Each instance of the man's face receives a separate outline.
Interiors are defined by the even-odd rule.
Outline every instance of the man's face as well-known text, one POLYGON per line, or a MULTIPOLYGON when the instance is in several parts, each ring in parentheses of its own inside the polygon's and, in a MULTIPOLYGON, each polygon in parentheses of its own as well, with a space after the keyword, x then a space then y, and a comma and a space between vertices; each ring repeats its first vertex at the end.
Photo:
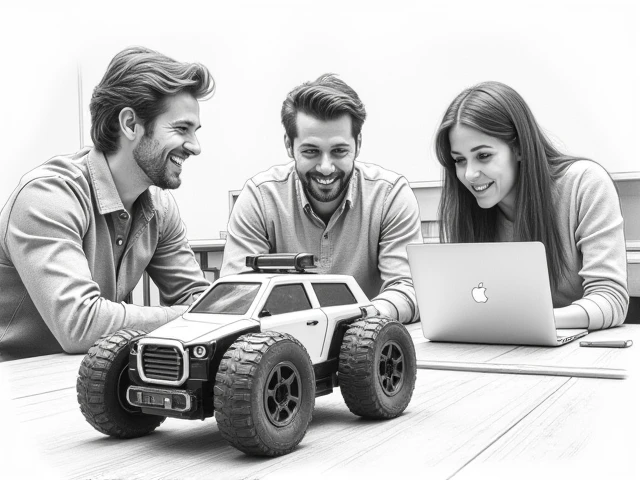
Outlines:
POLYGON ((133 154, 135 161, 155 186, 164 189, 177 189, 181 183, 180 175, 182 171, 182 165, 190 155, 198 155, 201 151, 199 143, 196 137, 196 130, 200 128, 199 107, 197 99, 188 93, 180 93, 165 99, 166 110, 155 119, 138 144, 134 149, 133 154))
POLYGON ((326 122, 299 111, 296 118, 297 130, 298 135, 293 141, 289 154, 295 159, 297 172, 308 196, 319 202, 332 202, 340 199, 348 186, 354 167, 354 162, 357 156, 356 141, 352 134, 351 117, 347 114, 326 122))

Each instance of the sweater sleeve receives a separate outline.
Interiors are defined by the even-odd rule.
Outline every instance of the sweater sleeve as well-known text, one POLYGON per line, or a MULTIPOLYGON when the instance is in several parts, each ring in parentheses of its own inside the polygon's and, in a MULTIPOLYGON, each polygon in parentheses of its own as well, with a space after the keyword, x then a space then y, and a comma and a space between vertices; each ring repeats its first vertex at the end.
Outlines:
POLYGON ((392 187, 386 199, 379 245, 378 260, 378 267, 383 283, 380 294, 372 300, 376 302, 386 301, 396 309, 398 320, 403 323, 411 323, 417 321, 419 314, 415 292, 409 267, 406 248, 409 243, 422 243, 421 227, 418 202, 405 178, 401 177, 392 187))
POLYGON ((147 271, 159 289, 161 305, 190 305, 198 294, 202 293, 210 284, 204 277, 186 237, 186 228, 181 220, 178 207, 171 193, 162 190, 157 198, 163 214, 158 214, 161 225, 160 237, 152 258, 147 267, 147 271))
POLYGON ((575 234, 576 246, 582 257, 582 266, 579 273, 583 280, 583 297, 573 302, 585 309, 589 318, 589 330, 602 329, 620 325, 624 322, 628 308, 629 298, 627 287, 627 273, 626 250, 622 216, 619 198, 613 181, 605 170, 593 161, 579 177, 577 186, 574 190, 576 210, 576 227, 575 234))

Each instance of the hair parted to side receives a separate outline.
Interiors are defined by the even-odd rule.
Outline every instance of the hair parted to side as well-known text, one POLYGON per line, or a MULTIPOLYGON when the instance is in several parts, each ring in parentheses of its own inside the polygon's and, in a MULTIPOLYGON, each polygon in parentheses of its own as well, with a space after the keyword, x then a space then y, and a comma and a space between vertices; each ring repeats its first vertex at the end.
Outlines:
POLYGON ((352 134, 355 140, 361 132, 366 116, 366 111, 364 105, 355 91, 334 74, 323 74, 314 81, 306 82, 292 90, 287 96, 283 103, 281 111, 281 120, 287 135, 292 142, 297 136, 296 116, 298 112, 303 112, 324 121, 335 119, 345 114, 349 114, 352 120, 352 134))
POLYGON ((215 82, 208 69, 200 63, 179 62, 156 51, 143 47, 130 47, 116 54, 110 63, 101 81, 94 89, 90 103, 91 125, 91 137, 95 147, 104 153, 111 153, 118 150, 119 128, 118 116, 123 108, 130 107, 141 120, 146 130, 150 129, 156 117, 164 111, 166 97, 185 92, 192 94, 197 100, 209 98, 215 90, 215 82))
POLYGON ((537 123, 531 111, 521 96, 509 86, 498 82, 485 82, 465 90, 456 97, 448 108, 436 135, 436 154, 440 163, 444 168, 443 190, 439 207, 439 217, 441 221, 440 241, 464 243, 497 241, 497 205, 489 209, 481 209, 472 194, 457 178, 455 163, 451 155, 449 136, 450 129, 457 124, 468 126, 505 142, 520 159, 519 175, 516 185, 516 203, 514 225, 514 238, 519 241, 541 241, 545 246, 551 284, 555 290, 567 267, 566 255, 562 248, 557 226, 557 216, 554 204, 556 197, 554 182, 576 158, 562 154, 549 140, 537 123))

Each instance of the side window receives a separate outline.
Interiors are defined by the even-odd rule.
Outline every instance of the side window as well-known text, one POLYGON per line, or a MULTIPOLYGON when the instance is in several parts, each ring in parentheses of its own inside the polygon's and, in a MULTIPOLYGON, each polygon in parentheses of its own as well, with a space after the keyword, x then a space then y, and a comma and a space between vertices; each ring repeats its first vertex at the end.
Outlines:
POLYGON ((328 307, 332 306, 353 304, 358 303, 346 284, 337 283, 313 283, 313 287, 321 307, 328 307))
POLYGON ((312 308, 304 288, 302 284, 292 284, 288 285, 279 285, 273 288, 265 305, 266 310, 272 315, 282 314, 287 313, 310 309, 312 308))

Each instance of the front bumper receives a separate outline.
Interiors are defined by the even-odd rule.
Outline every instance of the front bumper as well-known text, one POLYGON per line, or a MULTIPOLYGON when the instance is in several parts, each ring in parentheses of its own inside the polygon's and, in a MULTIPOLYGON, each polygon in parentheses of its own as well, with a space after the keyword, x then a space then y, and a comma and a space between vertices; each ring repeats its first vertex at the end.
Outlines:
POLYGON ((141 408, 146 413, 150 413, 167 416, 177 413, 181 416, 194 410, 197 404, 196 398, 191 392, 184 390, 155 388, 151 387, 137 386, 133 385, 128 388, 126 397, 129 404, 133 406, 141 408))

